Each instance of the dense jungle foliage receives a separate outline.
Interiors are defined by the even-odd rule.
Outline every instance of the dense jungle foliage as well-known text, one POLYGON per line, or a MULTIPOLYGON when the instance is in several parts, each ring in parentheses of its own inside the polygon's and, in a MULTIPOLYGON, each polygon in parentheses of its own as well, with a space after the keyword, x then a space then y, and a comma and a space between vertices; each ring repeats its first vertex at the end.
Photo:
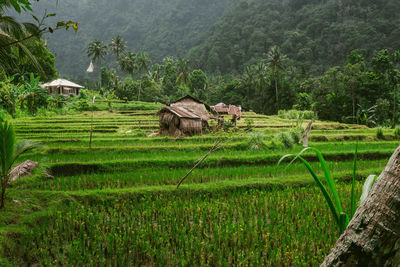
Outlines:
POLYGON ((347 0, 290 0, 286 1, 276 0, 254 0, 252 1, 242 1, 232 9, 217 23, 213 26, 206 39, 200 45, 193 48, 188 55, 197 68, 202 68, 211 73, 240 73, 244 66, 254 63, 266 53, 272 45, 277 45, 292 59, 294 63, 306 73, 321 73, 329 67, 345 63, 346 55, 356 48, 368 58, 372 57, 374 51, 386 48, 394 48, 400 46, 399 16, 400 8, 398 1, 392 0, 387 1, 383 0, 372 1, 368 0, 357 1, 347 0))
MULTIPOLYGON (((238 0, 136 0, 132 1, 122 0, 87 0, 83 1, 67 0, 58 1, 58 7, 55 0, 42 0, 37 3, 33 3, 33 8, 39 17, 46 9, 57 14, 55 20, 68 18, 79 22, 79 30, 77 34, 67 33, 61 31, 45 37, 49 39, 48 47, 57 57, 56 67, 63 75, 85 76, 85 71, 90 61, 83 56, 88 45, 92 40, 97 39, 108 43, 114 35, 119 34, 129 43, 129 49, 136 51, 146 51, 150 53, 153 60, 157 62, 168 56, 184 56, 188 50, 205 38, 209 28, 238 0)), ((112 57, 109 57, 107 62, 112 65, 112 57)), ((32 19, 28 14, 25 19, 32 19)))

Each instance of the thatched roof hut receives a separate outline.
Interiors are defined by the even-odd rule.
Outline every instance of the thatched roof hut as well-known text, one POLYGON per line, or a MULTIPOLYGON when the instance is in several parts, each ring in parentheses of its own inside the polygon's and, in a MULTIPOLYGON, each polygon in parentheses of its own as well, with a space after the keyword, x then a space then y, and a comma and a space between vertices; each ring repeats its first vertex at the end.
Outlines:
POLYGON ((202 120, 207 121, 210 119, 210 115, 208 111, 209 109, 210 111, 210 107, 199 100, 191 96, 188 95, 176 101, 171 103, 171 107, 182 107, 201 117, 202 120))
POLYGON ((159 116, 160 132, 161 135, 184 136, 188 135, 189 136, 195 135, 203 133, 203 126, 202 119, 197 115, 182 107, 176 107, 164 106, 158 113, 159 116))
POLYGON ((204 133, 209 127, 208 122, 211 117, 207 110, 211 109, 205 104, 191 96, 186 96, 174 102, 169 106, 163 107, 157 114, 159 115, 160 133, 162 135, 185 136, 199 135, 204 133))

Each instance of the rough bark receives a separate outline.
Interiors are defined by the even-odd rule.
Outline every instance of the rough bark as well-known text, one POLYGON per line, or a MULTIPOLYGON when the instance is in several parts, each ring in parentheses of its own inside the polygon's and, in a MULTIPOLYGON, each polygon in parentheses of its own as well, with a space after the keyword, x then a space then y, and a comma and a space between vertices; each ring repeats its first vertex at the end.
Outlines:
POLYGON ((308 125, 304 132, 303 133, 299 142, 299 144, 303 143, 303 147, 308 147, 309 139, 309 137, 311 133, 312 128, 313 120, 311 120, 308 125))
POLYGON ((369 195, 365 201, 361 203, 348 227, 338 240, 331 252, 325 259, 321 266, 400 266, 400 146, 392 156, 384 170, 376 181, 369 195))

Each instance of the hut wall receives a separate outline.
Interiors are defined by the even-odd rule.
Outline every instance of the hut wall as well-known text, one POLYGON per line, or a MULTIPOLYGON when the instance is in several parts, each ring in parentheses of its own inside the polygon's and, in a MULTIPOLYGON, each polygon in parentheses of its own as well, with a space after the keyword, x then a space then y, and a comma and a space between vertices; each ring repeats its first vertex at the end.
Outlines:
POLYGON ((178 136, 182 135, 182 134, 179 128, 180 123, 180 119, 175 115, 169 112, 162 112, 160 115, 159 123, 160 127, 160 134, 163 135, 167 135, 178 136))
POLYGON ((182 118, 180 120, 180 126, 179 128, 182 133, 186 135, 200 135, 203 133, 202 128, 203 130, 202 124, 202 120, 198 119, 194 119, 182 118))

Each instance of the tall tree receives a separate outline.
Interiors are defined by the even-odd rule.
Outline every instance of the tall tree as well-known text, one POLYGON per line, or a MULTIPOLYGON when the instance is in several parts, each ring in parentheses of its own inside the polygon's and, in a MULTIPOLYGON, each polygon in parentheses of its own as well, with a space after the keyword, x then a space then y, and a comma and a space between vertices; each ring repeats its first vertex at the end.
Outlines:
POLYGON ((181 96, 184 96, 185 90, 188 86, 190 83, 190 74, 188 70, 188 61, 183 59, 179 59, 177 62, 178 76, 176 80, 176 84, 179 85, 183 86, 181 94, 181 96))
POLYGON ((285 66, 284 64, 287 58, 287 56, 283 54, 278 46, 273 46, 269 51, 267 54, 267 61, 271 72, 272 78, 274 81, 275 87, 276 105, 278 110, 279 108, 279 98, 278 85, 281 75, 281 71, 285 70, 285 66))
POLYGON ((125 41, 124 41, 120 35, 118 35, 112 39, 110 44, 109 45, 111 50, 116 56, 116 62, 118 62, 118 60, 121 54, 124 53, 127 46, 125 41))
POLYGON ((107 47, 103 42, 98 40, 95 40, 91 42, 88 47, 87 52, 88 57, 95 62, 97 61, 98 65, 101 65, 101 60, 104 59, 107 54, 107 47))
POLYGON ((12 17, 5 15, 5 10, 11 6, 11 1, 2 1, 0 4, 0 71, 1 71, 9 75, 14 74, 15 70, 19 68, 19 63, 15 56, 15 52, 18 51, 18 59, 25 56, 30 60, 35 68, 41 71, 41 67, 36 58, 29 50, 25 44, 35 40, 39 40, 39 28, 35 25, 31 23, 26 23, 22 24, 12 17), (26 41, 21 41, 29 36, 32 37, 25 40, 26 41))

